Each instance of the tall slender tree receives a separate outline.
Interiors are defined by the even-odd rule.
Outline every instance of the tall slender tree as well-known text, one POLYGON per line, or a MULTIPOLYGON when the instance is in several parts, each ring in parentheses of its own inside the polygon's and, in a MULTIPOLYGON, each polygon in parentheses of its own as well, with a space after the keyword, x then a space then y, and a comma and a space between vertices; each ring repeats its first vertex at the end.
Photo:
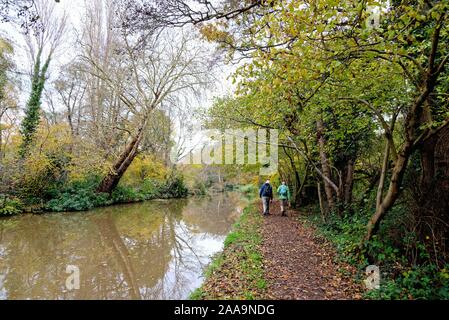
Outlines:
POLYGON ((34 29, 32 33, 27 32, 24 34, 28 49, 33 66, 31 76, 31 92, 25 108, 25 116, 21 124, 22 143, 19 152, 22 158, 26 156, 29 147, 33 140, 40 121, 41 99, 47 77, 47 73, 53 56, 56 50, 60 45, 66 26, 67 15, 63 14, 60 18, 54 13, 55 3, 49 3, 48 1, 40 0, 35 2, 36 9, 40 20, 39 27, 34 29))

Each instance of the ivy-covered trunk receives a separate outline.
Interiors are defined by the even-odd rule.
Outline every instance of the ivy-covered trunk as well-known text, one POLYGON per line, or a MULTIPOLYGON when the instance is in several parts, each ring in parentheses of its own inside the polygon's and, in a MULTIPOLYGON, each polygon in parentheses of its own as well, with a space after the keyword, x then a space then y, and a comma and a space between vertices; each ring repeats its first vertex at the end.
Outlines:
POLYGON ((51 60, 51 56, 49 56, 41 68, 41 59, 42 49, 39 49, 33 71, 32 80, 31 94, 26 106, 25 115, 24 119, 22 120, 21 127, 22 143, 20 147, 20 156, 24 159, 33 140, 38 127, 39 126, 40 116, 41 99, 45 84, 47 71, 51 60))

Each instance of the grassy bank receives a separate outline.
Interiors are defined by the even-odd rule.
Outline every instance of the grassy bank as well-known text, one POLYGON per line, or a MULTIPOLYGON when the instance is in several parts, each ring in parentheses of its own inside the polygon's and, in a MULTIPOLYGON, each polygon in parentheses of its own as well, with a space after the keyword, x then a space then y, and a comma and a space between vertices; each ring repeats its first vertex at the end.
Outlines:
POLYGON ((239 219, 235 224, 232 231, 225 240, 223 251, 214 257, 214 259, 205 271, 205 280, 202 286, 191 293, 190 298, 194 300, 207 299, 260 299, 264 297, 266 286, 266 282, 264 278, 262 259, 262 255, 260 251, 261 237, 260 230, 263 220, 253 202, 249 206, 244 209, 243 213, 239 219))

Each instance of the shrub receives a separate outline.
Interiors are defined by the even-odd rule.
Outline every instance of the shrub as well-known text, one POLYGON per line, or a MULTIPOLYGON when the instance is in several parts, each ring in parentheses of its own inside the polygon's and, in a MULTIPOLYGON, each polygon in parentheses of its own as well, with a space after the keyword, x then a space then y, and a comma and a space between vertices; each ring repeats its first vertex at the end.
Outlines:
POLYGON ((122 186, 118 185, 114 190, 111 195, 112 202, 115 203, 127 203, 145 200, 145 196, 144 195, 133 188, 128 186, 122 186))
POLYGON ((160 192, 161 186, 164 183, 156 179, 148 178, 146 179, 145 179, 140 189, 140 193, 142 194, 145 200, 149 200, 158 198, 160 196, 160 192))
POLYGON ((251 184, 247 184, 239 187, 239 191, 248 196, 251 195, 255 195, 257 192, 257 187, 255 185, 251 184))
POLYGON ((20 169, 15 171, 15 175, 17 183, 17 190, 21 198, 29 203, 39 202, 42 199, 49 199, 49 191, 60 188, 67 181, 67 169, 71 161, 72 156, 69 150, 72 142, 70 131, 67 125, 54 125, 49 128, 48 131, 40 127, 37 133, 32 145, 29 145, 25 158, 16 164, 20 169))
POLYGON ((23 211, 23 205, 21 201, 19 199, 15 198, 9 198, 5 195, 2 200, 2 198, 0 198, 0 216, 12 215, 19 214, 23 211))
POLYGON ((152 155, 138 155, 133 161, 125 173, 121 180, 121 182, 125 185, 134 187, 138 187, 147 180, 157 180, 162 181, 167 174, 167 169, 164 164, 163 161, 152 155))
POLYGON ((184 182, 184 179, 182 175, 177 174, 173 174, 160 186, 159 195, 162 198, 182 198, 187 196, 188 194, 188 190, 184 182))
POLYGON ((205 195, 207 194, 207 190, 206 186, 203 181, 196 180, 193 186, 192 190, 193 194, 198 195, 205 195))
POLYGON ((371 291, 366 294, 366 298, 377 299, 449 299, 449 265, 442 269, 438 269, 437 265, 431 264, 426 264, 428 265, 415 266, 406 271, 405 271, 394 279, 388 279, 381 284, 381 288, 378 290, 371 291))
POLYGON ((50 211, 82 211, 92 209, 92 208, 116 203, 127 203, 153 199, 158 198, 179 198, 187 196, 188 191, 184 184, 183 176, 178 175, 174 175, 165 181, 160 181, 152 179, 145 179, 140 190, 130 186, 121 184, 115 188, 111 195, 103 193, 97 193, 96 189, 100 181, 99 177, 93 176, 86 180, 72 182, 61 189, 54 189, 50 200, 46 204, 44 208, 50 211))
POLYGON ((441 269, 433 262, 429 258, 426 246, 415 237, 411 237, 406 228, 407 212, 404 207, 397 205, 391 210, 382 223, 378 232, 361 251, 360 244, 366 229, 367 221, 373 209, 368 207, 357 210, 352 214, 348 214, 341 217, 335 214, 329 215, 324 223, 320 215, 316 214, 307 218, 317 227, 321 234, 334 243, 337 249, 339 259, 356 266, 362 272, 368 264, 379 265, 382 276, 380 289, 371 291, 366 294, 366 298, 375 299, 449 299, 449 265, 441 269), (407 248, 411 246, 410 242, 412 242, 415 257, 414 262, 408 256, 407 248))
POLYGON ((327 217, 325 222, 323 222, 321 216, 318 214, 310 217, 313 223, 318 226, 320 231, 323 236, 330 240, 335 244, 340 260, 361 267, 367 266, 367 261, 360 248, 360 243, 366 229, 366 220, 359 211, 358 214, 341 217, 336 214, 332 214, 327 217))
POLYGON ((97 193, 95 189, 98 184, 98 178, 92 178, 87 180, 73 182, 64 188, 52 199, 45 204, 45 209, 51 211, 82 211, 91 209, 95 207, 106 205, 112 203, 109 199, 109 195, 102 193, 97 193))

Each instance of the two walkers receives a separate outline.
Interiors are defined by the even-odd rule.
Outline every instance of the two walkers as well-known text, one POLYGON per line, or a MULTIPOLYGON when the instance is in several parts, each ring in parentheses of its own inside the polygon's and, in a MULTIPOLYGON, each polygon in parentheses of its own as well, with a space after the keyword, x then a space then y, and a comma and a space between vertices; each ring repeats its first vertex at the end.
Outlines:
MULTIPOLYGON (((269 210, 270 204, 273 200, 273 190, 269 180, 267 180, 262 186, 259 191, 259 195, 262 199, 263 207, 263 214, 268 215, 270 214, 269 210)), ((290 201, 290 194, 289 189, 285 182, 281 182, 283 183, 278 187, 277 192, 280 203, 281 210, 282 216, 286 216, 286 211, 288 204, 289 199, 290 201)))

